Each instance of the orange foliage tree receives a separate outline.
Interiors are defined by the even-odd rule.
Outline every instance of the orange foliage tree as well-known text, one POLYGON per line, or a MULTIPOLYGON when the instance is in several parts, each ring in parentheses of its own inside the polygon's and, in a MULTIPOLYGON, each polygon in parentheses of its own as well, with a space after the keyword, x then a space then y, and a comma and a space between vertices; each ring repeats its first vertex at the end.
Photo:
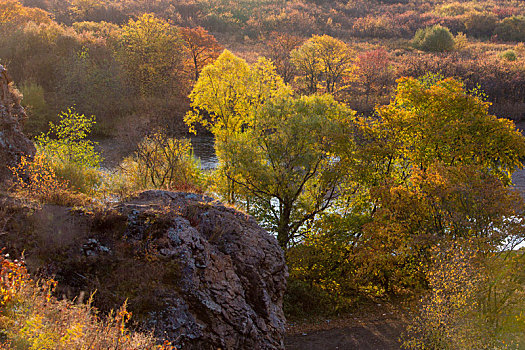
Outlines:
POLYGON ((208 33, 208 31, 201 27, 197 27, 195 28, 181 28, 180 31, 188 57, 186 65, 191 67, 191 75, 193 80, 197 81, 200 73, 203 68, 214 61, 220 54, 223 48, 218 43, 214 36, 208 33))
POLYGON ((358 57, 357 63, 358 69, 359 83, 363 85, 365 92, 365 105, 368 105, 369 99, 372 93, 379 95, 384 92, 394 79, 393 78, 393 71, 388 52, 384 49, 382 48, 362 53, 358 57))
POLYGON ((290 83, 293 79, 296 73, 295 67, 290 60, 290 53, 302 44, 303 40, 297 36, 285 33, 271 32, 268 44, 267 57, 271 59, 275 66, 277 72, 283 79, 284 83, 290 83))

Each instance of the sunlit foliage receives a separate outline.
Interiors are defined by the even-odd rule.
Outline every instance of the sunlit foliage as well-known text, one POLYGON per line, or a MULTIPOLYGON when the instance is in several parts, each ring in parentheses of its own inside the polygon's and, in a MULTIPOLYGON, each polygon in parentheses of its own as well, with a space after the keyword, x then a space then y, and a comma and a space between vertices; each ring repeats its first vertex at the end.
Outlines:
POLYGON ((350 137, 353 131, 353 111, 334 101, 330 95, 297 98, 271 99, 255 114, 253 125, 244 132, 234 134, 227 140, 218 144, 219 154, 226 165, 225 175, 239 186, 242 193, 248 194, 249 202, 248 211, 258 217, 263 226, 276 233, 280 244, 284 249, 301 234, 305 224, 327 209, 338 195, 339 187, 345 176, 343 162, 336 151, 340 148, 350 148, 355 147, 350 137))
POLYGON ((477 94, 469 94, 457 80, 426 79, 420 80, 406 78, 399 81, 395 99, 388 105, 377 109, 378 119, 359 119, 358 140, 359 147, 342 157, 351 160, 347 163, 348 181, 335 205, 310 226, 301 244, 291 249, 288 255, 291 277, 315 284, 316 288, 329 290, 332 294, 345 298, 359 291, 376 294, 405 290, 425 290, 428 282, 426 275, 430 247, 440 242, 471 237, 483 237, 486 244, 495 248, 520 227, 512 224, 505 218, 521 216, 522 204, 519 195, 508 188, 510 172, 521 165, 520 160, 523 156, 525 140, 508 120, 498 119, 487 113, 488 104, 477 94))
POLYGON ((525 277, 520 267, 523 262, 524 255, 523 251, 502 250, 482 253, 473 240, 435 247, 432 252, 432 267, 428 272, 429 290, 420 301, 418 309, 404 337, 404 349, 518 349, 525 343, 525 322, 522 311, 525 305, 524 288, 525 277))
POLYGON ((60 114, 58 123, 50 123, 50 129, 48 133, 39 135, 36 139, 37 151, 45 157, 59 178, 67 181, 72 188, 80 192, 92 194, 101 181, 101 176, 98 169, 102 160, 101 156, 95 149, 95 143, 87 138, 90 133, 95 122, 94 116, 87 116, 77 113, 73 108, 69 108, 68 110, 60 114))
POLYGON ((118 57, 126 70, 131 83, 138 88, 142 96, 163 95, 170 93, 182 70, 182 64, 183 44, 177 29, 162 19, 156 17, 152 14, 144 14, 136 20, 131 20, 122 29, 122 34, 120 38, 120 49, 118 57))
POLYGON ((315 35, 300 47, 291 52, 292 61, 296 67, 299 74, 300 84, 303 85, 308 93, 314 93, 318 91, 320 84, 324 91, 331 94, 335 93, 344 87, 344 83, 352 79, 355 69, 356 54, 342 41, 326 35, 321 36, 315 35))
POLYGON ((91 304, 91 299, 85 304, 78 304, 65 300, 59 301, 53 295, 57 282, 53 280, 44 280, 37 282, 32 280, 22 262, 9 260, 1 255, 0 260, 1 267, 0 274, 0 323, 2 327, 2 339, 0 343, 0 349, 55 349, 59 350, 84 348, 88 344, 91 349, 105 349, 110 348, 175 350, 170 344, 158 345, 156 340, 151 334, 132 332, 127 327, 132 314, 126 309, 126 303, 117 311, 111 313, 107 318, 100 318, 91 304))
POLYGON ((22 5, 19 1, 15 0, 5 0, 0 3, 0 28, 7 23, 20 25, 29 22, 33 22, 39 24, 47 24, 51 23, 52 19, 50 14, 42 10, 36 8, 26 7, 22 5))
POLYGON ((211 63, 220 55, 222 48, 214 37, 201 27, 195 28, 182 28, 180 31, 188 57, 186 65, 190 67, 191 75, 192 79, 196 81, 198 80, 201 70, 207 65, 211 63))
POLYGON ((191 144, 189 140, 179 140, 174 138, 170 138, 161 133, 157 133, 150 136, 145 137, 139 144, 136 151, 129 157, 125 158, 121 164, 122 171, 127 181, 127 185, 133 190, 140 190, 154 188, 189 191, 200 191, 201 180, 199 165, 193 154, 191 144))
POLYGON ((226 49, 213 64, 207 66, 202 72, 190 95, 194 110, 187 114, 185 120, 192 130, 195 124, 201 124, 217 136, 223 133, 227 135, 241 131, 243 127, 252 123, 252 110, 258 107, 267 100, 273 97, 286 95, 291 92, 279 76, 275 73, 275 69, 269 61, 263 58, 259 59, 253 66, 248 65, 245 61, 237 57, 226 49), (208 115, 204 115, 201 111, 206 111, 208 115))

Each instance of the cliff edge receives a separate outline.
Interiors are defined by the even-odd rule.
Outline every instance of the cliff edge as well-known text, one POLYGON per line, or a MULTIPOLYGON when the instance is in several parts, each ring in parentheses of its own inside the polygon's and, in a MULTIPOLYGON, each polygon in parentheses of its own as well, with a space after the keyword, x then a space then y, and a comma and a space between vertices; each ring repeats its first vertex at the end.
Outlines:
POLYGON ((126 300, 139 329, 153 330, 158 338, 170 340, 178 349, 284 349, 285 321, 282 306, 288 273, 283 252, 275 238, 260 227, 252 217, 220 203, 210 197, 189 193, 152 190, 104 208, 81 210, 47 205, 27 210, 8 201, 0 204, 5 208, 11 207, 12 219, 4 225, 4 234, 0 236, 0 242, 13 257, 24 251, 27 267, 37 275, 55 278, 59 283, 58 293, 69 298, 80 297, 96 291, 94 304, 102 311, 118 308, 126 300))
POLYGON ((6 182, 12 174, 9 168, 17 165, 22 155, 33 156, 36 151, 32 142, 22 133, 21 124, 26 117, 26 113, 20 104, 21 100, 21 95, 13 86, 12 82, 5 68, 0 64, 0 187, 5 186, 6 182))

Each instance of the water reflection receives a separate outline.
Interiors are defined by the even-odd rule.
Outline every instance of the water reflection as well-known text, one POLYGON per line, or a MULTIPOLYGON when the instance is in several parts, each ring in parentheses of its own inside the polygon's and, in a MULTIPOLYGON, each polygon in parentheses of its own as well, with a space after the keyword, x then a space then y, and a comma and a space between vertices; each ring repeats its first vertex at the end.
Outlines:
POLYGON ((214 144, 214 140, 213 136, 201 135, 195 135, 190 137, 194 152, 195 156, 200 159, 201 169, 204 170, 215 169, 218 164, 218 160, 215 153, 214 144))

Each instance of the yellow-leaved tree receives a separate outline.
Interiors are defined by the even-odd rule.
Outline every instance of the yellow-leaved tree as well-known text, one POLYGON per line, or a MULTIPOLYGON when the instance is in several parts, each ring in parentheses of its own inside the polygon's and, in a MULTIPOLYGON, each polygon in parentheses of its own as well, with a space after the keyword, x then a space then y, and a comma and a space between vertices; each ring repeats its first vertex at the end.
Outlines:
POLYGON ((356 69, 356 54, 347 44, 342 41, 327 35, 314 35, 301 46, 291 52, 291 58, 299 74, 299 84, 303 86, 308 93, 314 93, 318 91, 320 87, 326 92, 334 94, 344 88, 346 83, 354 78, 356 69))
POLYGON ((136 20, 130 20, 122 29, 120 40, 120 45, 117 56, 127 72, 129 81, 139 92, 142 97, 157 96, 173 92, 179 82, 183 69, 183 55, 184 49, 182 40, 177 29, 164 20, 147 13, 141 16, 136 20))
POLYGON ((341 159, 352 159, 353 163, 347 168, 349 184, 327 212, 314 222, 302 243, 288 252, 290 272, 293 280, 308 283, 311 289, 329 291, 331 296, 337 295, 343 300, 360 291, 378 294, 395 292, 405 289, 420 290, 429 286, 428 269, 431 264, 431 248, 435 245, 471 239, 481 254, 493 254, 509 239, 523 235, 523 205, 518 194, 509 187, 511 173, 522 166, 520 161, 525 155, 525 139, 516 129, 511 121, 491 115, 488 109, 489 105, 478 92, 468 90, 458 80, 427 77, 421 79, 403 78, 399 80, 395 97, 390 104, 376 110, 378 118, 360 118, 356 148, 340 153, 341 159))
MULTIPOLYGON (((276 73, 273 64, 265 58, 259 58, 257 62, 250 66, 244 60, 237 57, 226 49, 214 63, 207 66, 203 69, 190 95, 192 110, 185 117, 185 121, 192 132, 199 123, 215 135, 216 149, 219 160, 219 174, 224 174, 229 166, 222 155, 221 146, 227 142, 234 135, 242 132, 253 125, 254 113, 264 102, 270 99, 291 94, 291 90, 276 73)), ((232 180, 223 179, 225 196, 229 202, 235 202, 235 192, 232 180)))

